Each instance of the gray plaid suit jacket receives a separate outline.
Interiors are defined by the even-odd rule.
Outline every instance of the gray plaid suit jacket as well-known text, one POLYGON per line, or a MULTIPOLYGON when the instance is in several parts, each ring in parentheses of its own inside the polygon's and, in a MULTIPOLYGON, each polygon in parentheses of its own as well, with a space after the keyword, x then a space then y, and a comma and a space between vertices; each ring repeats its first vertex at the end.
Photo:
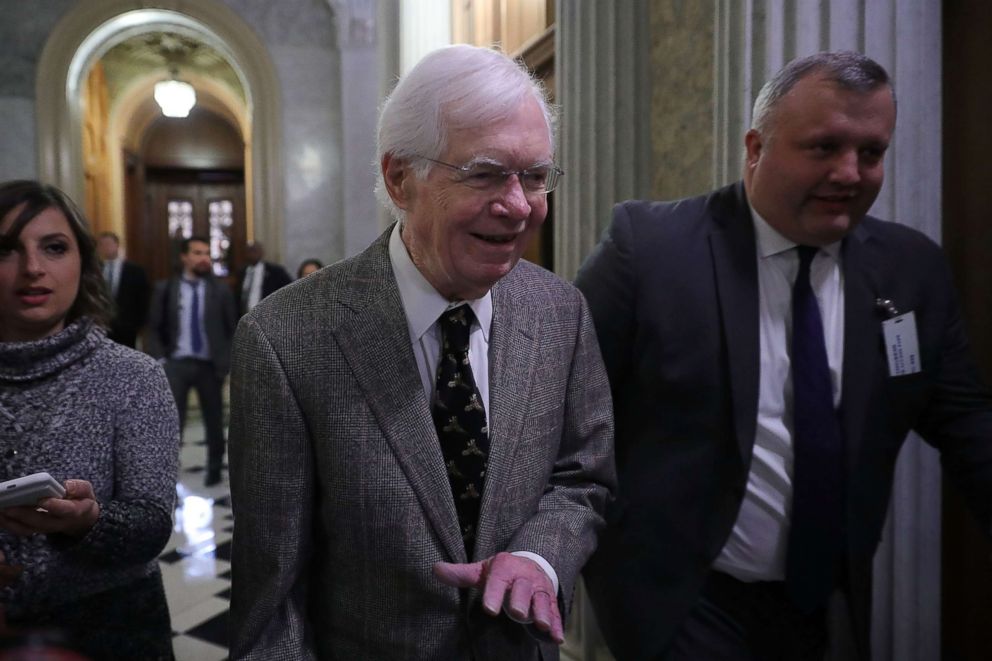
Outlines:
MULTIPOLYGON (((557 659, 557 648, 501 614, 497 619, 482 614, 478 592, 443 586, 431 573, 435 561, 467 562, 440 447, 415 362, 401 300, 388 258, 388 230, 365 252, 273 294, 242 319, 235 338, 230 439, 231 486, 236 523, 233 543, 232 659, 248 659, 557 659)), ((569 604, 578 572, 595 546, 604 504, 615 482, 609 388, 589 314, 581 293, 543 269, 522 261, 492 289, 494 312, 489 354, 491 454, 473 559, 482 559, 501 551, 529 550, 546 558, 559 574, 563 608, 569 604)))

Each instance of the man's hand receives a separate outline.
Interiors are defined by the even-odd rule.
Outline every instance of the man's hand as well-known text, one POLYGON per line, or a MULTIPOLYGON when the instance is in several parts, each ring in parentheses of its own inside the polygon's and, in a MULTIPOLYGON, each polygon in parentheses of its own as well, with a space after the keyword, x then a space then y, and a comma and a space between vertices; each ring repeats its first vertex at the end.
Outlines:
POLYGON ((562 620, 551 580, 540 566, 531 559, 503 552, 481 562, 462 564, 439 562, 434 565, 434 573, 445 584, 460 588, 476 588, 482 591, 482 607, 489 615, 497 616, 504 605, 508 613, 513 619, 523 622, 532 621, 538 629, 549 634, 558 645, 564 642, 562 620))
POLYGON ((39 533, 59 533, 74 537, 82 537, 93 527, 99 515, 99 507, 91 483, 84 480, 67 480, 65 483, 66 493, 64 498, 45 498, 33 506, 12 507, 0 510, 0 527, 20 536, 27 536, 39 533))

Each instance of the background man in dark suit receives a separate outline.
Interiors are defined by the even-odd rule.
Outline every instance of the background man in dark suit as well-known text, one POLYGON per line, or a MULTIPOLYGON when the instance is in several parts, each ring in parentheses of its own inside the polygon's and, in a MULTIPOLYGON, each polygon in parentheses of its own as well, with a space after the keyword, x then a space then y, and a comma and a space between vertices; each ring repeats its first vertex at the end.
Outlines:
POLYGON ((247 265, 239 274, 236 291, 238 295, 239 316, 244 315, 263 299, 275 291, 291 282, 292 278, 283 266, 263 260, 264 254, 264 248, 261 243, 255 242, 248 245, 246 251, 246 257, 247 265))
POLYGON ((121 257, 119 253, 120 244, 118 236, 110 231, 99 234, 97 245, 98 252, 103 263, 103 271, 110 295, 114 303, 113 316, 108 334, 109 338, 126 346, 135 347, 137 335, 145 324, 149 304, 150 286, 146 273, 140 266, 121 257))
POLYGON ((184 425, 188 395, 191 388, 196 390, 203 417, 208 449, 208 459, 205 483, 209 487, 220 482, 225 447, 222 386, 230 367, 231 344, 237 320, 233 297, 228 286, 213 277, 209 244, 205 238, 191 237, 182 241, 180 258, 182 267, 181 274, 166 281, 156 283, 150 314, 149 353, 162 361, 180 414, 180 429, 184 425))
POLYGON ((606 516, 610 524, 585 576, 606 639, 619 659, 823 659, 827 648, 833 658, 868 659, 872 560, 887 510, 895 459, 909 429, 940 449, 948 477, 967 494, 988 530, 992 498, 992 410, 969 355, 947 265, 938 247, 913 229, 865 216, 882 186, 884 157, 897 115, 889 75, 874 61, 854 53, 824 53, 792 62, 761 89, 747 134, 744 181, 700 197, 668 203, 626 202, 616 207, 612 225, 580 272, 577 283, 589 301, 610 378, 616 412, 619 495, 606 516))
POLYGON ((557 180, 549 109, 541 89, 518 64, 496 51, 456 45, 430 53, 400 81, 384 107, 379 123, 380 195, 400 220, 365 251, 272 294, 241 320, 236 337, 232 378, 231 485, 237 523, 233 548, 232 659, 430 659, 467 660, 557 659, 565 613, 579 570, 594 547, 604 502, 613 485, 612 418, 606 377, 583 299, 573 287, 519 257, 547 214, 547 194, 557 180))

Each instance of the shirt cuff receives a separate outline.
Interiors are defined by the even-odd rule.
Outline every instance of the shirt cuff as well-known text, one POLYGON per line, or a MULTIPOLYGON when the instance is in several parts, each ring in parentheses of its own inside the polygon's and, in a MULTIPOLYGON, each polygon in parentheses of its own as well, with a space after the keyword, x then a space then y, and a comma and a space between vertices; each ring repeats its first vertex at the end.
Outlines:
POLYGON ((514 551, 510 554, 517 556, 528 558, 538 564, 552 582, 555 598, 557 598, 559 588, 559 583, 557 575, 555 571, 550 564, 540 555, 536 553, 525 551, 514 551))

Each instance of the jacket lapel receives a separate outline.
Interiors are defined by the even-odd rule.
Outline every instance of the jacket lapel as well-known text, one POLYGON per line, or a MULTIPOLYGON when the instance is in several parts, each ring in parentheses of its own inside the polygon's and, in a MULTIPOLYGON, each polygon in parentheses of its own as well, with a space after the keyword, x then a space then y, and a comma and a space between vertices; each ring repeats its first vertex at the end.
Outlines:
MULTIPOLYGON (((537 358, 538 334, 535 312, 525 297, 514 296, 510 284, 500 282, 492 290, 494 312, 490 337, 489 360, 490 387, 489 396, 490 453, 481 507, 476 552, 490 555, 494 525, 506 496, 506 486, 512 482, 512 471, 527 470, 527 467, 514 467, 513 462, 522 434, 523 424, 527 414, 537 358)), ((506 278, 515 277, 512 273, 506 278)))
POLYGON ((716 227, 710 235, 710 243, 718 301, 721 315, 723 336, 727 350, 727 370, 730 386, 734 426, 741 459, 746 467, 750 462, 756 424, 760 371, 758 290, 755 234, 741 183, 718 191, 710 202, 716 227))
POLYGON ((334 333, 341 351, 348 362, 385 437, 420 502, 426 517, 453 561, 464 563, 466 559, 442 454, 412 350, 406 318, 389 260, 388 231, 359 259, 365 262, 356 265, 351 291, 342 296, 341 302, 354 312, 354 316, 337 327, 334 333))
POLYGON ((171 355, 178 345, 181 320, 180 301, 180 289, 182 286, 182 277, 175 277, 169 281, 166 290, 167 309, 168 341, 163 348, 167 351, 167 355, 171 355))
POLYGON ((879 295, 879 278, 876 268, 879 259, 873 257, 870 245, 871 238, 865 227, 861 226, 854 230, 844 242, 842 250, 844 277, 844 349, 841 415, 849 467, 854 467, 861 439, 860 431, 866 428, 864 424, 869 397, 877 378, 880 364, 878 359, 882 318, 878 313, 875 302, 879 295))

